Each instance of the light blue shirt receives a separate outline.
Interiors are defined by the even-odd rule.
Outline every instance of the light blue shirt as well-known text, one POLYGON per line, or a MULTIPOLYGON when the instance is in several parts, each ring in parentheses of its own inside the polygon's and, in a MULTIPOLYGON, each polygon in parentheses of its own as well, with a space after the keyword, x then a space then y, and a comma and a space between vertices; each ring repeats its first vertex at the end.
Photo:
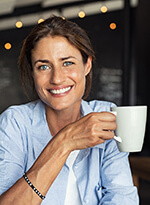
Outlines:
MULTIPOLYGON (((132 178, 128 158, 128 153, 121 153, 118 149, 115 140, 108 140, 103 143, 92 148, 88 148, 80 151, 74 163, 73 168, 76 177, 80 195, 81 196, 82 204, 97 205, 135 205, 139 204, 139 200, 136 187, 133 186, 132 178)), ((47 124, 45 113, 45 107, 43 103, 40 101, 33 102, 23 105, 10 107, 0 115, 0 194, 7 190, 10 187, 29 169, 52 137, 47 124)), ((58 176, 50 188, 41 204, 44 205, 62 205, 64 204, 66 192, 69 169, 65 163, 58 176)), ((115 105, 109 102, 99 101, 92 101, 90 102, 82 101, 81 110, 83 116, 93 112, 110 111, 110 107, 115 105)))

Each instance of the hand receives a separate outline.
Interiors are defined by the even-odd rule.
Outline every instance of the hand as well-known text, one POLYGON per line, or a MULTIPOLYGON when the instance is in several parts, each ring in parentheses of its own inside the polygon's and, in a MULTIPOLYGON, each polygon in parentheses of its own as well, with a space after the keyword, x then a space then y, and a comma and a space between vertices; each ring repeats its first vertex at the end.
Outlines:
POLYGON ((115 121, 117 117, 113 114, 109 112, 103 112, 97 113, 99 112, 95 112, 87 115, 75 122, 70 124, 60 131, 57 135, 59 135, 63 136, 62 142, 60 143, 64 143, 64 146, 67 146, 68 150, 71 151, 77 149, 83 149, 88 147, 92 147, 94 146, 105 142, 105 140, 111 139, 115 136, 113 131, 117 128, 117 125, 115 121), (64 133, 63 134, 63 135, 60 134, 64 133))

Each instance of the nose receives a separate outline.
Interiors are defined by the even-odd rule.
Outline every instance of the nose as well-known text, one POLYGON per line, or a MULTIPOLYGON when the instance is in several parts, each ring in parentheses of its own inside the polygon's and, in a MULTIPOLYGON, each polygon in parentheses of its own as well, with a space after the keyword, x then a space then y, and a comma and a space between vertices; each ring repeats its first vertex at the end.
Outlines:
POLYGON ((53 84, 60 84, 65 81, 65 74, 64 73, 61 69, 55 68, 52 70, 52 74, 50 79, 50 83, 53 84))

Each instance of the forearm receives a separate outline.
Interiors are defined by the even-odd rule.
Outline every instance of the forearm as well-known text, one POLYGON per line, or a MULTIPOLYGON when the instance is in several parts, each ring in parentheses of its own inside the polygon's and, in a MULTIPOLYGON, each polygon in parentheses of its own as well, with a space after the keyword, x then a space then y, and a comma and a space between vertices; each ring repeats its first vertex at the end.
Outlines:
MULTIPOLYGON (((92 147, 99 144, 103 143, 107 139, 111 139, 114 137, 114 133, 108 130, 115 130, 116 126, 115 119, 115 115, 105 112, 103 113, 91 113, 87 115, 79 120, 65 127, 51 140, 38 158, 30 169, 26 173, 28 177, 31 182, 42 195, 46 195, 47 192, 61 170, 67 158, 71 151, 79 149, 84 149, 88 147, 92 147)), ((29 186, 22 177, 16 184, 0 197, 0 205, 11 204, 20 205, 20 204, 24 205, 28 204, 32 205, 37 205, 41 204, 41 199, 29 186)))
MULTIPOLYGON (((51 140, 33 165, 28 171, 27 173, 26 173, 29 179, 35 187, 39 190, 42 195, 46 195, 46 194, 48 190, 59 173, 65 162, 69 154, 68 150, 63 145, 63 143, 60 143, 59 140, 53 139, 55 140, 51 140)), ((0 196, 0 205, 2 205, 7 204, 7 205, 11 204, 20 205, 20 204, 25 205, 31 204, 37 205, 41 204, 42 200, 31 188, 24 179, 23 177, 17 181, 11 188, 0 196)))
POLYGON ((103 191, 103 196, 99 204, 100 205, 110 204, 121 205, 119 204, 124 205, 139 205, 139 199, 137 191, 137 188, 133 186, 118 186, 117 188, 117 185, 111 189, 103 190, 102 193, 103 191))
POLYGON ((57 140, 53 139, 47 146, 41 154, 38 159, 27 173, 27 175, 30 180, 38 190, 42 192, 42 195, 46 195, 47 192, 50 187, 57 176, 61 170, 70 152, 67 149, 64 145, 63 141, 62 141, 58 139, 60 137, 57 137, 57 140))
POLYGON ((111 201, 113 205, 113 203, 117 205, 119 204, 123 204, 125 205, 129 204, 134 205, 138 205, 138 195, 136 187, 133 186, 133 181, 128 159, 128 153, 120 152, 117 147, 116 143, 113 139, 107 143, 107 144, 105 148, 104 158, 103 159, 102 174, 101 179, 103 190, 102 189, 103 197, 100 204, 106 204, 111 201))

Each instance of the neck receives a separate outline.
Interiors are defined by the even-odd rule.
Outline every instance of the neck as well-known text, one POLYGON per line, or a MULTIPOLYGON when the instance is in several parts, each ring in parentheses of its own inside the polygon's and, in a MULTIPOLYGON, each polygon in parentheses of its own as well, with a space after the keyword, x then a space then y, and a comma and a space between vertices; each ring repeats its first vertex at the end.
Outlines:
POLYGON ((49 128, 52 136, 54 136, 63 128, 67 125, 76 121, 80 119, 81 118, 81 114, 80 107, 79 105, 78 109, 72 109, 74 108, 70 109, 61 111, 57 111, 50 108, 51 107, 46 106, 46 117, 49 128))

